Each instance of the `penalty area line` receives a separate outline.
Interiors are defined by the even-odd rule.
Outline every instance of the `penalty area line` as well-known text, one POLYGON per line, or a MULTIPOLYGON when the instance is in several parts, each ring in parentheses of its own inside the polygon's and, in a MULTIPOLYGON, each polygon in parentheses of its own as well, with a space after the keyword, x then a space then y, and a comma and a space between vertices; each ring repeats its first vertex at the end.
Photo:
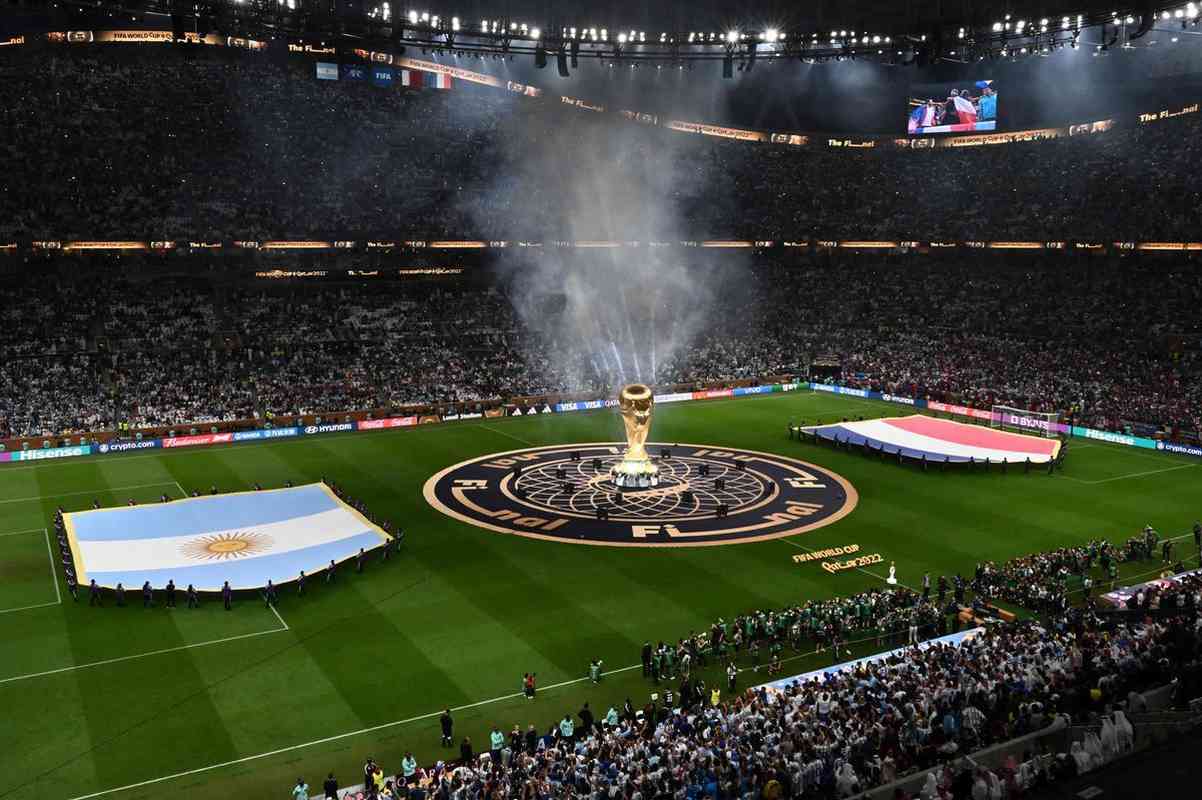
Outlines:
MULTIPOLYGON (((148 657, 262 636, 271 634, 284 632, 289 629, 285 627, 250 633, 141 653, 134 654, 28 674, 8 677, 0 679, 1 684, 60 674, 73 671, 123 662, 148 657)), ((57 605, 57 603, 49 603, 44 605, 57 605)))
POLYGON ((5 533, 0 536, 10 536, 22 534, 28 534, 40 532, 44 535, 50 567, 51 580, 54 587, 56 597, 56 601, 35 604, 14 608, 0 609, 0 614, 12 613, 54 606, 62 603, 61 591, 58 584, 54 558, 47 527, 5 533))
POLYGON ((46 530, 45 528, 32 528, 34 529, 29 529, 14 531, 0 533, 0 537, 12 536, 31 533, 42 532, 46 530))
MULTIPOLYGON (((69 800, 86 800, 140 788, 223 768, 242 764, 378 731, 435 718, 442 714, 442 709, 435 711, 306 742, 210 765, 75 797, 69 800)), ((451 711, 458 712, 522 697, 525 693, 520 691, 489 699, 451 707, 451 711)), ((587 681, 588 676, 559 682, 542 688, 543 692, 587 681)), ((601 673, 606 676, 642 668, 641 663, 601 673)))

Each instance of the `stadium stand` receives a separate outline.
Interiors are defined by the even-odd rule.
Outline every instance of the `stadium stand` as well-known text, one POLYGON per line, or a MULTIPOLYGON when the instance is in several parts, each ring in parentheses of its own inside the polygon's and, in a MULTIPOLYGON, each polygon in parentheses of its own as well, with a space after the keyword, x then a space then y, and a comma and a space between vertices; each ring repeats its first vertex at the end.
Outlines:
MULTIPOLYGON (((488 400, 605 389, 609 377, 592 369, 586 351, 549 340, 515 312, 505 284, 451 283, 436 288, 388 283, 270 285, 234 276, 89 279, 64 259, 58 268, 9 276, 8 289, 30 300, 4 310, 0 437, 106 431, 121 423, 133 428, 488 400)), ((817 353, 838 353, 846 385, 987 408, 996 403, 1075 414, 1080 423, 1107 430, 1161 430, 1179 440, 1192 441, 1202 426, 1202 360, 1188 345, 1200 335, 1195 310, 1202 298, 1202 276, 1173 262, 1073 261, 1054 270, 1027 255, 991 261, 988 269, 963 281, 958 257, 814 256, 795 261, 760 255, 746 271, 741 294, 725 296, 711 323, 659 366, 659 384, 701 384, 800 372, 817 353), (1110 306, 1127 309, 1121 316, 1105 313, 1110 306), (1072 302, 1060 301, 1072 286, 1072 302)))
POLYGON ((0 113, 0 123, 9 132, 0 148, 10 168, 1 179, 0 239, 188 239, 353 238, 355 234, 480 239, 571 238, 611 238, 607 218, 581 219, 572 192, 601 180, 670 195, 677 216, 700 238, 780 239, 1114 240, 1185 241, 1196 235, 1202 192, 1189 175, 1200 154, 1196 119, 1082 137, 990 147, 907 151, 773 148, 676 134, 635 125, 622 126, 621 157, 605 152, 546 163, 549 141, 606 141, 612 122, 501 92, 465 86, 454 92, 381 91, 369 86, 314 81, 311 62, 282 65, 219 48, 180 53, 79 45, 67 50, 26 50, 0 59, 0 76, 11 100, 0 113), (672 174, 671 187, 648 185, 654 174, 672 174))

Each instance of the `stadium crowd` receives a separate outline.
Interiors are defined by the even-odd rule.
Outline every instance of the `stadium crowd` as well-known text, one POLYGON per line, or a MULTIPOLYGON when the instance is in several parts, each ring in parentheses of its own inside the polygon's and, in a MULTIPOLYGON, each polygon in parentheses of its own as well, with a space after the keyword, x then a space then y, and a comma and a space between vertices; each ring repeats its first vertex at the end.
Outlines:
MULTIPOLYGON (((0 341, 0 436, 82 433, 124 426, 186 425, 299 413, 334 414, 353 410, 514 398, 565 392, 609 392, 622 378, 597 366, 597 348, 572 319, 531 319, 503 277, 489 282, 279 284, 247 283, 247 277, 92 280, 65 262, 59 272, 13 275, 5 288, 30 300, 4 309, 5 330, 0 341)), ((655 384, 663 386, 805 373, 806 365, 821 354, 833 355, 842 365, 842 383, 897 394, 989 408, 993 403, 1072 415, 1078 423, 1109 430, 1165 431, 1175 438, 1194 439, 1202 427, 1202 354, 1191 347, 1202 335, 1195 310, 1202 301, 1202 275, 1170 264, 1084 263, 1052 270, 1025 257, 997 261, 992 269, 964 279, 959 260, 938 256, 868 256, 809 254, 795 261, 769 253, 728 269, 741 286, 698 310, 708 321, 659 355, 655 384), (1136 268, 1142 280, 1119 280, 1136 268), (1111 304, 1126 310, 1121 316, 1106 312, 1111 304), (1072 304, 1057 299, 1072 290, 1072 304)))
MULTIPOLYGON (((792 682, 734 692, 725 697, 681 673, 681 690, 638 708, 629 702, 598 717, 586 706, 542 732, 516 727, 507 735, 494 727, 487 749, 477 753, 466 738, 457 758, 422 767, 408 753, 392 780, 372 761, 365 774, 370 797, 438 798, 535 797, 846 797, 923 769, 934 768, 918 796, 924 800, 1018 796, 1042 782, 1095 769, 1134 747, 1134 730, 1124 708, 1143 708, 1138 691, 1184 677, 1196 683, 1200 628, 1196 604, 1166 618, 1128 623, 1074 608, 1046 620, 994 624, 958 646, 942 643, 907 648, 879 660, 804 683, 792 682), (1043 729, 1059 715, 1101 726, 1062 755, 1012 757, 998 770, 962 758, 983 747, 1043 729)), ((452 722, 449 711, 443 718, 444 747, 450 746, 452 722)))
POLYGON ((1096 563, 1105 575, 1117 575, 1117 565, 1123 558, 1123 553, 1116 552, 1107 541, 1091 541, 1084 545, 1069 547, 1012 558, 1000 564, 988 561, 977 565, 974 577, 970 585, 975 594, 989 600, 1000 600, 1033 610, 1048 612, 1062 611, 1068 606, 1073 589, 1082 590, 1090 586, 1092 570, 1096 563))
POLYGON ((1191 177, 1201 149, 1197 118, 1093 135, 990 147, 908 151, 752 145, 622 123, 615 138, 615 119, 461 82, 453 92, 378 89, 365 83, 315 81, 311 60, 280 64, 269 58, 217 47, 191 51, 77 45, 5 52, 0 72, 9 100, 0 111, 0 152, 9 168, 0 179, 0 239, 230 239, 398 237, 508 239, 637 238, 605 229, 614 217, 580 215, 578 185, 605 196, 612 186, 638 187, 650 197, 670 199, 672 215, 694 238, 1000 240, 1050 241, 1187 240, 1196 234, 1202 191, 1191 177), (621 157, 580 151, 581 140, 621 149, 621 157))
POLYGON ((807 601, 791 608, 751 611, 728 620, 720 618, 711 624, 708 630, 692 632, 673 643, 644 644, 641 655, 644 674, 659 682, 662 678, 679 674, 687 678, 693 665, 730 662, 745 656, 756 671, 764 665, 769 675, 780 672, 782 655, 787 644, 795 654, 812 649, 815 653, 829 650, 837 662, 851 640, 872 641, 879 645, 912 643, 948 632, 946 613, 928 597, 906 588, 893 588, 886 590, 869 590, 853 596, 807 601))

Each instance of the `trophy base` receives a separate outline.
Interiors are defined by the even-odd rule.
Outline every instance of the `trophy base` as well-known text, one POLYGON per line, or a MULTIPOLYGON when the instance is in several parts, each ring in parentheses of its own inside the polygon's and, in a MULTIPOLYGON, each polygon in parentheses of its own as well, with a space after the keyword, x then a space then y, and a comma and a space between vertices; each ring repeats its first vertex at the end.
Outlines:
POLYGON ((618 489, 644 489, 657 487, 659 483, 658 468, 648 460, 623 460, 614 466, 611 470, 610 476, 613 483, 618 489))

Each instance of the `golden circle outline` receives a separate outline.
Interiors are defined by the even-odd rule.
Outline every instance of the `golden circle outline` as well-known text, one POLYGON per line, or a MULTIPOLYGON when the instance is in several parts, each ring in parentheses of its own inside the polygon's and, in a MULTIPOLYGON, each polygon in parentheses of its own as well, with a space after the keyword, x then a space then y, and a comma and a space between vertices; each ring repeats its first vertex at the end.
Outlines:
POLYGON ((763 535, 724 540, 665 542, 615 542, 590 539, 572 539, 511 528, 485 522, 461 513, 443 504, 435 494, 435 488, 440 480, 455 470, 480 461, 519 454, 561 449, 623 446, 620 442, 589 442, 585 443, 571 443, 522 448, 475 457, 449 466, 432 475, 423 486, 423 495, 429 505, 443 514, 473 527, 524 538, 575 545, 638 548, 675 548, 706 547, 743 544, 774 540, 823 528, 838 522, 855 510, 859 502, 859 493, 847 479, 823 466, 777 454, 741 448, 685 443, 673 443, 673 447, 688 447, 745 453, 817 470, 831 477, 843 488, 845 497, 843 506, 831 515, 819 521, 763 535))

